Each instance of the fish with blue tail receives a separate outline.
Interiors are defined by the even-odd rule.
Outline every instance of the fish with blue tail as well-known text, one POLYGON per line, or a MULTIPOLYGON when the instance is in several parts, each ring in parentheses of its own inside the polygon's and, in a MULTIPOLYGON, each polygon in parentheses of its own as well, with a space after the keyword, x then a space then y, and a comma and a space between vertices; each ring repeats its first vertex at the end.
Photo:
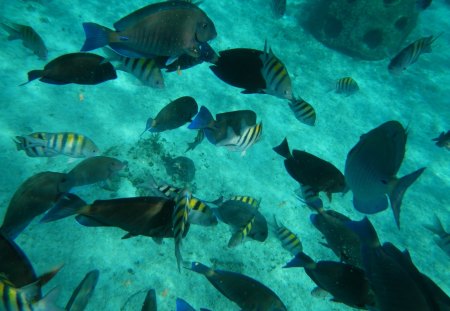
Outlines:
POLYGON ((282 223, 278 223, 274 215, 275 232, 278 238, 282 244, 283 248, 290 252, 293 256, 295 256, 300 253, 303 252, 303 247, 301 242, 297 235, 295 235, 292 231, 285 227, 282 223))
POLYGON ((319 193, 310 186, 308 185, 301 185, 300 183, 300 187, 295 192, 296 196, 298 200, 305 204, 311 209, 315 210, 323 207, 323 202, 319 196, 319 193))
POLYGON ((282 17, 285 13, 286 9, 286 0, 271 0, 270 4, 274 17, 278 19, 282 17))
POLYGON ((390 62, 388 66, 388 71, 393 74, 399 74, 403 72, 408 67, 416 62, 422 54, 428 53, 432 53, 432 44, 438 39, 441 34, 435 36, 432 35, 427 37, 423 37, 413 42, 400 51, 390 62))
POLYGON ((189 96, 183 96, 171 102, 161 109, 155 118, 149 118, 147 121, 145 130, 142 132, 141 136, 147 131, 154 133, 155 132, 161 132, 178 128, 191 121, 193 117, 197 114, 198 110, 198 105, 194 98, 189 96))
MULTIPOLYGON (((300 252, 289 262, 282 268, 302 267, 313 282, 320 288, 330 293, 333 297, 333 301, 342 303, 354 308, 363 309, 372 309, 376 304, 375 298, 372 292, 370 284, 367 280, 365 273, 362 269, 346 263, 331 261, 320 261, 316 262, 304 252, 300 252)), ((407 309, 396 309, 399 310, 409 310, 407 309)))
POLYGON ((450 131, 446 131, 448 132, 442 132, 438 137, 431 139, 437 143, 435 143, 438 147, 442 147, 448 150, 450 150, 450 131))
POLYGON ((133 75, 140 80, 143 85, 158 89, 161 89, 165 87, 164 80, 162 73, 159 67, 154 59, 150 58, 131 58, 123 56, 117 53, 113 50, 108 48, 104 48, 103 50, 107 56, 108 61, 112 62, 116 61, 120 63, 119 65, 115 66, 116 70, 119 70, 127 72, 133 75))
POLYGON ((95 269, 87 273, 83 279, 74 291, 69 300, 65 308, 66 311, 84 311, 89 301, 93 294, 99 278, 99 270, 95 269))
POLYGON ((293 98, 293 99, 289 101, 289 106, 297 120, 305 124, 310 126, 314 126, 316 119, 316 113, 312 105, 311 105, 307 102, 301 98, 293 98))
POLYGON ((111 63, 106 61, 104 57, 90 53, 70 53, 59 56, 45 65, 43 69, 28 71, 28 81, 21 84, 21 86, 29 83, 37 79, 42 82, 57 85, 73 84, 86 85, 94 85, 118 78, 117 77, 116 71, 111 63))
POLYGON ((279 297, 269 288, 260 282, 248 276, 242 274, 229 271, 220 270, 216 270, 206 266, 198 262, 192 262, 190 269, 191 270, 205 276, 212 285, 223 295, 238 305, 243 310, 277 311, 287 311, 286 307, 279 297))
POLYGON ((17 136, 15 141, 17 150, 24 150, 27 155, 31 157, 51 157, 59 155, 64 155, 75 158, 90 157, 100 154, 100 150, 92 140, 86 136, 82 134, 70 132, 53 133, 45 132, 36 132, 31 134, 22 136, 17 136))
POLYGON ((4 22, 0 24, 9 34, 8 39, 9 41, 18 39, 22 40, 23 46, 29 49, 42 60, 47 60, 48 51, 42 38, 32 27, 15 23, 9 22, 4 22))
MULTIPOLYGON (((177 298, 176 301, 176 311, 196 311, 189 303, 184 300, 180 298, 177 298)), ((198 309, 201 311, 211 311, 211 310, 203 308, 198 309)))
POLYGON ((253 227, 255 220, 255 216, 253 216, 247 224, 246 224, 242 227, 236 230, 233 234, 228 243, 228 248, 232 248, 242 243, 251 231, 253 227))
POLYGON ((396 175, 401 165, 404 158, 407 135, 406 131, 398 121, 393 120, 384 123, 364 134, 360 136, 360 140, 348 153, 345 165, 345 179, 348 186, 353 191, 353 202, 354 208, 360 212, 368 214, 372 214, 380 212, 391 206, 396 224, 400 229, 400 209, 403 197, 407 189, 418 179, 426 168, 421 168, 401 178, 397 178, 396 175))
POLYGON ((292 82, 289 75, 285 65, 275 56, 271 48, 269 49, 266 40, 264 48, 264 53, 260 56, 263 66, 261 71, 266 83, 266 87, 264 90, 265 93, 284 99, 293 100, 292 82))
POLYGON ((440 238, 436 239, 436 243, 446 254, 450 256, 450 233, 447 232, 444 227, 440 219, 436 216, 434 218, 434 223, 430 225, 425 225, 425 229, 426 228, 435 234, 440 238))
POLYGON ((192 197, 192 193, 187 189, 183 189, 177 196, 175 199, 175 206, 172 218, 172 223, 174 235, 175 243, 175 254, 177 262, 178 269, 180 272, 180 265, 183 261, 181 253, 181 246, 182 240, 188 227, 188 217, 191 210, 190 206, 190 202, 192 197))
POLYGON ((338 79, 335 84, 335 92, 339 94, 345 94, 343 95, 349 96, 359 91, 359 87, 357 83, 353 78, 349 77, 344 77, 339 79, 338 79))

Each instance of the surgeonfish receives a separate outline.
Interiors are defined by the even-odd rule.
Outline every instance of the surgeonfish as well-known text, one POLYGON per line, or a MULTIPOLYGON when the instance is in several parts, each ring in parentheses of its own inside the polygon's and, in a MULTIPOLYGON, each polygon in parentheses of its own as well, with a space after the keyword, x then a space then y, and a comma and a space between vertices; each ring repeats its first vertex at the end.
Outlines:
POLYGON ((448 150, 450 150, 450 130, 446 132, 443 132, 437 137, 431 140, 435 141, 437 146, 439 147, 443 147, 448 150))
POLYGON ((344 77, 337 80, 335 86, 335 92, 339 94, 343 94, 347 96, 349 96, 359 91, 359 87, 357 83, 353 78, 349 77, 344 77))
POLYGON ((303 186, 308 185, 317 193, 321 191, 325 192, 330 200, 332 193, 342 193, 347 191, 344 175, 332 164, 320 158, 305 151, 294 150, 290 151, 287 139, 285 138, 281 144, 273 148, 274 151, 285 158, 284 163, 286 169, 290 176, 303 186))
POLYGON ((197 134, 193 142, 189 143, 188 142, 188 147, 185 152, 192 150, 194 150, 204 139, 205 135, 203 130, 201 129, 199 130, 198 130, 197 134))
POLYGON ((255 220, 255 216, 253 216, 247 224, 240 228, 234 233, 233 234, 228 243, 228 247, 232 248, 238 245, 243 242, 246 237, 251 231, 253 227, 255 220))
MULTIPOLYGON (((362 269, 346 263, 331 261, 320 261, 316 262, 303 252, 300 252, 287 264, 282 268, 302 267, 314 283, 320 288, 330 293, 333 297, 333 301, 343 303, 353 308, 364 309, 375 306, 375 298, 373 294, 369 283, 366 278, 365 273, 362 269)), ((408 309, 396 309, 399 310, 410 310, 408 309)))
POLYGON ((165 87, 164 80, 162 73, 155 60, 151 58, 131 58, 123 56, 119 54, 113 50, 109 48, 104 48, 103 50, 107 56, 107 60, 111 62, 117 61, 121 64, 115 66, 116 70, 119 70, 127 72, 138 78, 143 85, 158 89, 161 89, 165 87))
POLYGON ((15 23, 10 22, 6 23, 4 22, 0 24, 9 34, 8 39, 9 41, 18 39, 22 40, 23 46, 29 49, 42 60, 46 60, 47 58, 48 51, 43 40, 40 36, 32 27, 15 23))
POLYGON ((148 290, 145 298, 144 301, 141 311, 157 311, 157 306, 156 293, 155 289, 151 289, 149 290, 148 290))
POLYGON ((190 122, 195 115, 196 115, 198 111, 198 107, 197 103, 194 98, 188 96, 184 96, 172 101, 168 104, 159 112, 155 118, 149 118, 147 121, 146 127, 142 135, 147 131, 154 132, 160 132, 175 129, 180 127, 188 122, 190 122))
POLYGON ((182 240, 188 227, 188 218, 190 211, 190 202, 192 194, 189 190, 183 189, 177 196, 175 199, 175 205, 174 212, 172 218, 173 229, 175 242, 175 254, 177 261, 178 269, 180 272, 180 264, 183 260, 181 254, 181 246, 182 240))
POLYGON ((436 243, 446 254, 450 256, 450 233, 449 233, 445 230, 443 225, 440 219, 435 215, 434 219, 434 223, 431 225, 425 225, 425 229, 426 228, 435 234, 440 238, 436 239, 436 243))
POLYGON ((78 133, 68 132, 55 133, 43 132, 36 132, 31 134, 22 136, 17 136, 15 141, 17 150, 24 150, 27 155, 31 157, 51 157, 59 155, 64 155, 76 158, 91 157, 100 154, 100 150, 91 139, 84 135, 78 133))
POLYGON ((95 85, 110 80, 116 79, 117 77, 116 71, 111 63, 106 61, 104 57, 90 53, 68 53, 54 59, 45 65, 43 70, 33 70, 28 72, 28 81, 20 85, 24 85, 34 80, 38 79, 42 82, 51 84, 60 85, 71 84, 71 83, 83 85, 95 85))
POLYGON ((260 123, 248 127, 242 130, 239 136, 233 135, 234 131, 228 126, 228 132, 232 134, 227 135, 227 139, 221 141, 216 144, 216 146, 225 146, 228 150, 240 152, 243 157, 248 149, 260 140, 262 133, 263 126, 261 121, 260 123))
POLYGON ((115 31, 94 23, 83 23, 86 39, 81 51, 88 51, 108 45, 121 55, 132 58, 163 56, 168 56, 174 59, 185 53, 198 58, 200 54, 199 47, 200 42, 206 42, 216 37, 217 33, 213 22, 197 5, 184 1, 169 1, 151 4, 135 11, 114 23, 115 31))
POLYGON ((269 49, 266 40, 264 50, 264 54, 260 56, 261 60, 263 64, 261 71, 266 83, 266 87, 264 90, 265 93, 284 99, 293 100, 292 84, 289 75, 285 66, 274 54, 271 48, 269 49))
POLYGON ((57 291, 53 290, 40 300, 34 301, 36 294, 39 289, 38 283, 33 283, 21 288, 17 288, 1 275, 0 277, 0 310, 5 310, 20 311, 24 310, 45 311, 62 311, 63 309, 56 306, 54 302, 56 298, 57 291))
POLYGON ((271 0, 270 4, 274 17, 278 19, 282 17, 285 13, 286 9, 286 0, 271 0))
POLYGON ((263 91, 266 87, 266 82, 263 76, 262 71, 263 64, 261 57, 264 53, 263 51, 245 48, 237 48, 228 50, 220 51, 218 60, 210 68, 215 75, 224 82, 232 86, 243 89, 242 94, 265 93, 263 91))
POLYGON ((285 227, 282 223, 278 223, 274 215, 275 232, 278 238, 282 244, 283 248, 290 252, 293 256, 295 256, 303 251, 303 247, 301 242, 299 238, 292 231, 285 227))
POLYGON ((426 53, 432 53, 432 45, 434 42, 441 34, 437 35, 439 36, 434 37, 433 35, 428 37, 423 37, 415 41, 400 51, 390 62, 388 66, 389 72, 393 74, 399 74, 408 68, 407 67, 411 65, 417 61, 421 54, 426 53))
POLYGON ((36 174, 30 177, 21 184, 14 194, 9 203, 0 231, 8 237, 14 240, 28 225, 35 217, 41 215, 50 208, 62 195, 70 190, 71 185, 65 182, 67 178, 67 174, 47 171, 36 174))
POLYGON ((87 273, 84 278, 77 287, 74 291, 67 304, 65 308, 66 311, 84 311, 90 299, 94 292, 99 276, 99 270, 95 269, 87 273))
POLYGON ((272 290, 256 280, 245 275, 229 271, 215 270, 204 265, 198 262, 192 262, 191 266, 191 270, 205 276, 212 285, 223 295, 235 303, 244 310, 275 311, 286 311, 287 309, 283 302, 280 299, 272 290))
POLYGON ((347 184, 353 193, 353 204, 355 209, 363 213, 370 214, 381 212, 391 206, 397 226, 400 228, 400 209, 403 197, 406 191, 416 180, 426 168, 422 168, 401 178, 397 178, 396 175, 400 167, 404 157, 407 134, 402 125, 397 121, 388 121, 373 129, 367 133, 361 136, 359 142, 348 152, 345 168, 345 177, 347 184))
POLYGON ((289 101, 289 106, 297 120, 307 125, 314 126, 316 119, 316 113, 314 109, 311 105, 301 98, 293 98, 293 99, 289 101))

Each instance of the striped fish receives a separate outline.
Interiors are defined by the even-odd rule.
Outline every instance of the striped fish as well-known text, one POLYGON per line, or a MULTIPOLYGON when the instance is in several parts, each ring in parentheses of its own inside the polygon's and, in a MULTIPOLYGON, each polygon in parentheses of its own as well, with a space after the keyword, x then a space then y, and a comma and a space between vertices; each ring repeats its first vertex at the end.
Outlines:
POLYGON ((295 192, 297 197, 300 201, 304 203, 311 209, 315 211, 318 209, 323 207, 323 202, 320 198, 318 192, 314 190, 311 186, 307 185, 300 185, 300 188, 295 192))
POLYGON ((308 103, 301 98, 296 99, 296 98, 293 99, 289 101, 289 106, 294 114, 295 118, 301 122, 307 125, 314 126, 316 119, 316 114, 314 108, 308 103))
POLYGON ((242 130, 241 131, 240 135, 236 135, 234 131, 231 127, 228 127, 227 139, 223 140, 216 144, 216 146, 223 146, 227 147, 230 151, 240 151, 242 156, 246 155, 246 150, 254 144, 259 141, 261 136, 263 127, 262 122, 253 126, 248 127, 242 130))
POLYGON ((343 95, 349 96, 355 93, 359 90, 359 87, 357 83, 353 78, 349 77, 344 77, 337 80, 336 79, 335 88, 336 93, 341 94, 345 94, 343 95))
POLYGON ((235 232, 230 239, 228 243, 228 247, 232 248, 238 245, 243 242, 245 238, 250 232, 251 231, 255 221, 255 216, 253 216, 249 222, 244 226, 235 232))
POLYGON ((302 244, 300 240, 292 231, 285 227, 282 223, 278 223, 274 215, 275 230, 278 238, 281 242, 284 249, 288 250, 293 256, 295 256, 303 251, 303 249, 302 244))
POLYGON ((285 14, 286 8, 286 0, 271 0, 271 1, 270 5, 275 18, 279 19, 280 18, 285 14))
POLYGON ((182 190, 183 189, 179 188, 166 184, 162 184, 164 185, 155 185, 155 186, 157 189, 159 191, 166 196, 166 197, 175 199, 180 193, 182 190))
POLYGON ((47 58, 48 51, 42 39, 39 35, 33 28, 29 26, 12 23, 0 23, 1 26, 9 33, 8 40, 14 40, 19 39, 23 41, 23 45, 27 48, 33 51, 33 53, 43 60, 46 60, 47 58))
POLYGON ((266 88, 264 92, 271 95, 284 99, 293 100, 292 85, 291 80, 285 66, 273 53, 272 49, 268 50, 267 42, 266 40, 264 50, 264 54, 260 55, 260 58, 263 64, 261 71, 263 77, 266 83, 266 88))
POLYGON ((239 201, 247 204, 256 209, 260 208, 259 207, 260 201, 252 197, 248 196, 233 196, 228 200, 233 201, 239 201))
POLYGON ((108 48, 104 48, 103 50, 106 54, 109 61, 119 61, 120 65, 116 66, 116 70, 121 70, 129 73, 133 75, 140 80, 143 85, 148 86, 154 88, 161 89, 165 87, 164 80, 162 73, 160 69, 153 58, 131 58, 123 56, 108 48))
POLYGON ((56 298, 55 296, 56 292, 52 291, 39 301, 35 302, 35 298, 39 296, 39 282, 33 283, 19 289, 14 287, 9 281, 2 276, 0 276, 0 310, 13 311, 52 311, 63 310, 63 309, 56 307, 53 302, 56 298))
POLYGON ((415 41, 400 51, 390 62, 388 66, 389 72, 393 74, 399 74, 406 70, 408 66, 416 62, 422 53, 432 53, 432 47, 431 47, 434 42, 441 34, 440 33, 437 37, 430 36, 421 38, 415 41))
POLYGON ((65 155, 71 157, 78 158, 95 156, 100 154, 100 151, 93 141, 84 135, 70 132, 53 133, 43 132, 37 132, 24 136, 17 136, 15 141, 17 150, 24 150, 29 157, 50 157, 60 155, 65 155))
POLYGON ((180 249, 183 237, 188 224, 188 218, 190 210, 190 203, 192 196, 191 192, 186 189, 182 190, 175 199, 175 206, 174 213, 172 219, 173 228, 175 243, 175 254, 177 261, 178 269, 180 272, 180 264, 183 260, 181 254, 180 249))

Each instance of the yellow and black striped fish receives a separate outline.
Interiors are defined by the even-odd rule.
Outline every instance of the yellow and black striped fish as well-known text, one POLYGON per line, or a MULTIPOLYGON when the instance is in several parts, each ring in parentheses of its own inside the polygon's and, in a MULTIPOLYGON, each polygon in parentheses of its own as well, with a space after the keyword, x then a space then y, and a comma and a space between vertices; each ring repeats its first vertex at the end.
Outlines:
POLYGON ((263 64, 261 71, 263 77, 266 83, 266 88, 264 92, 271 95, 284 99, 293 100, 292 84, 289 75, 285 66, 273 53, 272 49, 268 50, 267 41, 265 42, 264 53, 260 57, 263 64))
POLYGON ((253 126, 248 127, 242 130, 241 131, 240 135, 236 135, 233 130, 229 127, 228 135, 227 139, 224 140, 216 144, 216 146, 223 146, 227 147, 230 151, 240 151, 242 156, 245 155, 247 149, 257 142, 258 142, 262 134, 263 125, 261 121, 260 123, 253 126))
POLYGON ((341 94, 345 94, 343 95, 349 96, 355 93, 359 90, 359 87, 357 83, 353 78, 349 77, 344 77, 337 80, 336 79, 335 89, 336 93, 341 94))
POLYGON ((422 53, 432 53, 432 47, 431 47, 434 42, 441 34, 437 35, 439 36, 433 37, 435 36, 424 37, 417 40, 412 43, 400 51, 390 62, 388 66, 389 72, 395 74, 399 74, 405 70, 410 65, 416 62, 422 53))
POLYGON ((175 199, 175 206, 174 213, 172 219, 173 228, 175 243, 175 253, 177 261, 178 269, 180 272, 180 264, 182 260, 180 249, 183 237, 188 225, 188 218, 190 210, 190 203, 192 196, 191 192, 186 189, 182 190, 175 199))
POLYGON ((284 249, 288 250, 291 254, 295 256, 303 251, 303 249, 302 244, 300 240, 292 231, 285 227, 282 223, 278 223, 274 215, 275 228, 278 239, 280 240, 284 249))
POLYGON ((236 195, 237 196, 233 196, 228 200, 233 201, 239 201, 247 204, 256 209, 259 208, 260 201, 252 197, 248 196, 244 196, 236 195))
POLYGON ((318 192, 308 185, 300 185, 300 188, 295 192, 297 197, 301 202, 306 204, 309 208, 315 211, 316 211, 320 208, 323 208, 323 202, 320 198, 318 192))
POLYGON ((75 158, 88 157, 99 155, 100 151, 93 141, 84 135, 70 132, 53 133, 41 132, 37 132, 24 136, 16 136, 16 144, 17 150, 24 150, 29 157, 50 157, 60 155, 64 155, 75 158))
POLYGON ((238 245, 243 242, 245 238, 251 231, 253 227, 255 220, 255 216, 253 216, 249 222, 244 226, 235 232, 230 239, 228 243, 228 247, 232 248, 238 245))
POLYGON ((0 310, 15 311, 30 311, 63 310, 55 306, 53 301, 56 299, 55 295, 56 291, 52 291, 39 301, 35 302, 36 297, 39 297, 39 287, 38 282, 28 285, 25 287, 20 289, 16 288, 2 275, 0 278, 0 310))
POLYGON ((120 65, 116 66, 116 70, 121 70, 129 73, 133 75, 140 80, 143 85, 149 86, 153 88, 161 89, 165 87, 164 80, 162 73, 160 69, 153 58, 131 58, 123 56, 108 48, 104 48, 103 50, 107 55, 107 59, 110 61, 119 61, 120 65))
POLYGON ((33 51, 33 53, 43 60, 46 60, 47 58, 48 51, 42 39, 36 31, 32 27, 24 25, 23 25, 10 22, 6 23, 0 23, 1 26, 9 33, 8 40, 13 40, 20 39, 23 41, 23 45, 27 48, 33 51))
POLYGON ((295 118, 301 122, 308 125, 313 126, 314 126, 316 119, 316 113, 313 107, 308 103, 301 98, 295 98, 289 101, 289 106, 294 114, 295 118))

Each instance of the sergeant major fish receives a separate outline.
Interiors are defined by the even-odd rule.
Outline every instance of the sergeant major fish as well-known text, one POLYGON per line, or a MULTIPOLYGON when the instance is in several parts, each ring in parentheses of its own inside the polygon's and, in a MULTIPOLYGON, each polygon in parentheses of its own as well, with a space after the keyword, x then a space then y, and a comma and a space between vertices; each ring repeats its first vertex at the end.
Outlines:
POLYGON ((359 91, 359 87, 357 83, 353 78, 349 77, 344 77, 337 80, 335 85, 335 89, 336 93, 341 94, 345 94, 343 95, 349 96, 359 91))
POLYGON ((284 249, 288 250, 291 254, 295 256, 303 251, 303 247, 301 242, 299 238, 292 231, 287 228, 282 224, 277 222, 277 221, 274 215, 274 217, 275 231, 279 240, 280 240, 284 249))
POLYGON ((22 40, 24 46, 29 49, 42 60, 46 60, 47 58, 48 51, 45 44, 40 36, 32 27, 24 25, 13 23, 1 23, 0 25, 9 33, 8 40, 14 40, 18 39, 22 40))
POLYGON ((289 101, 289 106, 297 120, 307 125, 314 126, 316 119, 316 113, 314 109, 311 105, 301 98, 293 98, 293 99, 289 101))

